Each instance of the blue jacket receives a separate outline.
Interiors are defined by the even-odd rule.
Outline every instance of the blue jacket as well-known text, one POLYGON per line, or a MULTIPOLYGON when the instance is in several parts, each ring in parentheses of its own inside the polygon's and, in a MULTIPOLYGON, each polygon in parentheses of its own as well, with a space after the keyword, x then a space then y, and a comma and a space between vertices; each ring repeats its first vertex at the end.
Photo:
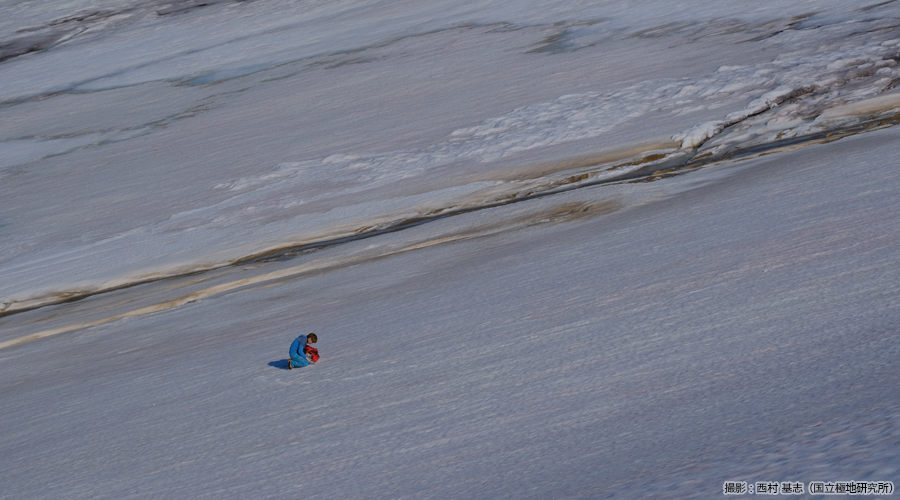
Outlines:
POLYGON ((290 347, 290 358, 298 358, 305 359, 305 354, 302 349, 307 345, 307 335, 301 335, 296 339, 294 340, 290 347))

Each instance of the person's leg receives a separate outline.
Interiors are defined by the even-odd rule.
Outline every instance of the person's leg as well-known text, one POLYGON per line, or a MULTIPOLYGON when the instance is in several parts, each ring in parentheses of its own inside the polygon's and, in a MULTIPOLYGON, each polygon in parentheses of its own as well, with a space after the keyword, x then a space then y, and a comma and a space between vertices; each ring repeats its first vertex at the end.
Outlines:
POLYGON ((290 362, 292 367, 296 368, 301 367, 307 366, 309 363, 305 356, 297 356, 292 354, 290 362))

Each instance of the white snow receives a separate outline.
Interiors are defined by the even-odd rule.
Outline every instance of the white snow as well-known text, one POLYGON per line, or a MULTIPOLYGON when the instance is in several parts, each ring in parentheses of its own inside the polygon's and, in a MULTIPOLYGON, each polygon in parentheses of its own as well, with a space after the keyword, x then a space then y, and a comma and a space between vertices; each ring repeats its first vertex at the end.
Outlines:
POLYGON ((894 2, 577 2, 222 1, 91 0, 0 2, 0 72, 0 315, 0 498, 708 498, 721 495, 723 481, 899 481, 896 326, 900 317, 897 94, 900 12, 894 2), (317 331, 322 363, 302 370, 283 370, 287 347, 297 334, 317 331), (42 50, 17 54, 28 40, 47 44, 42 50))

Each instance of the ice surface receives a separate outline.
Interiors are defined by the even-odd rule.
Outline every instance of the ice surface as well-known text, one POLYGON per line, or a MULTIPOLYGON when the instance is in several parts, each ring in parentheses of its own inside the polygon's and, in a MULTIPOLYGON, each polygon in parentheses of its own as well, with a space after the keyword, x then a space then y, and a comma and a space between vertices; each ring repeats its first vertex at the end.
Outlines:
POLYGON ((0 2, 0 341, 2 498, 284 497, 359 498, 710 498, 729 480, 898 480, 896 342, 898 302, 897 186, 900 11, 894 2, 598 2, 130 1, 0 2), (280 369, 292 336, 314 330, 321 335, 322 364, 300 372, 280 369))
POLYGON ((4 395, 4 483, 10 496, 142 498, 168 494, 202 497, 282 496, 301 491, 314 498, 621 496, 627 498, 705 498, 718 493, 724 480, 812 480, 843 476, 896 481, 898 459, 894 320, 899 306, 894 167, 884 160, 896 154, 897 134, 882 131, 804 150, 652 182, 578 190, 532 207, 505 206, 388 235, 387 239, 322 250, 305 256, 308 273, 286 273, 242 288, 222 286, 269 272, 264 266, 191 281, 152 284, 55 308, 52 317, 39 310, 5 318, 8 332, 20 320, 22 332, 141 308, 148 298, 159 304, 195 288, 223 290, 196 302, 86 328, 3 350, 4 395), (306 371, 282 370, 286 346, 299 329, 319 331, 324 361, 306 371), (585 218, 552 218, 556 206, 609 198, 621 200, 622 209, 585 218), (492 228, 498 220, 531 221, 492 228))
MULTIPOLYGON (((32 237, 8 241, 1 264, 8 279, 0 287, 5 310, 22 309, 72 296, 221 265, 279 248, 345 237, 444 212, 480 206, 554 187, 556 181, 514 182, 483 173, 493 164, 511 159, 527 163, 531 152, 591 141, 594 151, 660 139, 667 131, 647 133, 657 127, 675 127, 704 114, 718 117, 671 136, 685 150, 699 147, 725 130, 762 113, 771 128, 754 128, 752 136, 730 134, 729 149, 749 139, 766 142, 790 125, 794 136, 812 131, 798 126, 829 109, 866 99, 893 88, 900 75, 897 45, 867 38, 833 48, 821 44, 859 30, 858 22, 843 23, 787 37, 791 52, 755 64, 722 66, 712 73, 696 77, 657 77, 598 91, 565 94, 552 100, 525 105, 467 127, 459 127, 402 149, 381 148, 383 152, 330 151, 327 156, 286 162, 267 147, 269 131, 260 136, 255 131, 271 129, 286 138, 316 136, 315 131, 293 130, 253 109, 260 123, 238 142, 251 141, 259 154, 251 158, 253 174, 210 183, 225 169, 197 170, 194 182, 157 165, 160 149, 172 149, 172 141, 192 140, 184 146, 196 152, 197 144, 218 141, 218 134, 243 135, 239 124, 200 136, 165 131, 187 119, 184 129, 207 128, 194 120, 200 115, 221 128, 219 117, 245 111, 232 102, 235 93, 259 86, 276 93, 297 92, 292 84, 304 71, 298 68, 282 77, 263 71, 261 81, 236 81, 233 88, 216 93, 215 86, 197 91, 192 107, 173 109, 168 117, 146 111, 144 121, 134 116, 129 124, 98 124, 94 133, 79 129, 36 141, 14 136, 3 142, 7 175, 43 155, 49 156, 153 134, 143 142, 150 158, 135 160, 133 141, 122 144, 120 163, 111 174, 120 178, 122 169, 146 171, 147 177, 172 177, 177 183, 179 210, 161 209, 149 221, 129 216, 123 229, 84 239, 99 228, 111 228, 110 220, 78 202, 68 208, 77 221, 60 221, 78 240, 58 238, 62 231, 40 234, 51 226, 20 229, 32 237), (790 102, 786 112, 778 108, 790 102)), ((413 50, 424 55, 462 37, 493 37, 495 29, 467 29, 421 37, 437 39, 390 48, 375 58, 382 71, 393 72, 393 58, 413 50)), ((60 167, 83 177, 84 167, 117 154, 108 150, 79 160, 70 155, 60 167)), ((112 195, 124 201, 159 196, 164 187, 112 195)), ((201 165, 236 148, 232 144, 215 144, 211 155, 193 160, 201 165)), ((513 32, 503 40, 527 47, 528 35, 513 32)), ((131 92, 128 99, 159 101, 168 97, 131 92)), ((105 106, 101 112, 115 116, 115 108, 105 106)), ((182 170, 178 156, 170 169, 182 170)), ((869 20, 875 30, 882 30, 882 23, 869 20)), ((339 104, 355 112, 352 101, 339 104)), ((23 190, 13 180, 9 190, 23 190)), ((38 181, 43 190, 53 182, 38 181)), ((144 40, 141 47, 156 45, 144 40)), ((171 92, 183 93, 177 85, 171 92)))

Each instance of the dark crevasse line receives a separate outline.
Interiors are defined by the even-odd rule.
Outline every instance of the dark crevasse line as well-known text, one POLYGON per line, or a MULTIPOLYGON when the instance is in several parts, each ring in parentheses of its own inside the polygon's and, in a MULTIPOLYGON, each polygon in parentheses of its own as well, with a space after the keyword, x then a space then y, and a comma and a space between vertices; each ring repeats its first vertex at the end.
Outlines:
POLYGON ((249 0, 146 0, 112 9, 86 9, 47 21, 37 26, 24 27, 17 30, 15 35, 0 39, 0 63, 30 53, 48 49, 60 42, 66 40, 113 18, 118 18, 116 24, 139 21, 146 16, 165 17, 186 14, 195 10, 223 3, 242 3, 249 0))

